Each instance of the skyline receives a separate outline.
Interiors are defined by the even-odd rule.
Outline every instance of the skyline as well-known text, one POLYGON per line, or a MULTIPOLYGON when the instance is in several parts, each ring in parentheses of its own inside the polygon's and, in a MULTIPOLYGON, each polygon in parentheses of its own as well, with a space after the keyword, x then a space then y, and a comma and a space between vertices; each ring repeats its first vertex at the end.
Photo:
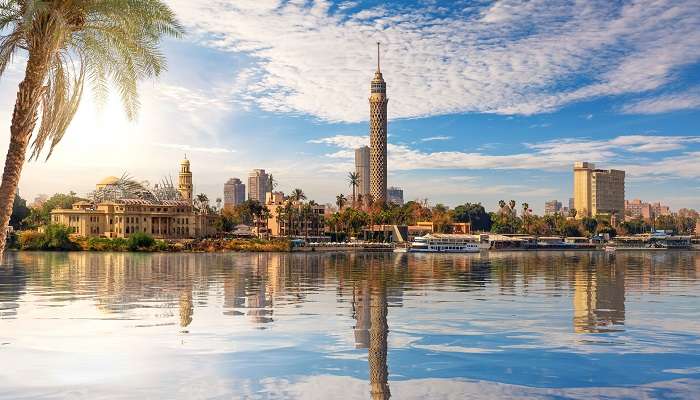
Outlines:
MULTIPOLYGON (((36 194, 73 191, 83 194, 104 176, 128 174, 152 181, 174 174, 184 151, 191 160, 196 192, 223 198, 223 184, 231 177, 245 178, 250 170, 261 167, 272 173, 285 193, 298 186, 320 203, 332 202, 336 194, 351 192, 344 176, 354 170, 353 149, 368 142, 367 87, 375 66, 374 42, 382 41, 382 71, 390 83, 388 185, 403 187, 407 200, 424 197, 453 206, 467 201, 480 202, 492 210, 500 198, 527 202, 540 214, 546 200, 572 198, 572 162, 587 161, 628 172, 627 197, 667 203, 674 209, 700 206, 700 134, 696 126, 700 111, 700 47, 700 5, 691 1, 612 5, 593 1, 571 13, 567 7, 511 1, 469 6, 466 2, 418 2, 380 7, 375 1, 349 3, 311 2, 240 1, 237 9, 218 1, 202 9, 193 2, 170 1, 189 33, 183 42, 166 41, 164 48, 170 68, 157 83, 142 83, 142 108, 138 122, 129 125, 114 96, 99 115, 88 93, 65 139, 48 162, 27 163, 20 184, 20 194, 30 201, 36 194), (534 19, 538 28, 528 32, 524 27, 534 19)), ((23 62, 15 61, 0 85, 0 117, 8 124, 23 62)), ((3 135, 1 147, 6 150, 8 135, 3 135)))

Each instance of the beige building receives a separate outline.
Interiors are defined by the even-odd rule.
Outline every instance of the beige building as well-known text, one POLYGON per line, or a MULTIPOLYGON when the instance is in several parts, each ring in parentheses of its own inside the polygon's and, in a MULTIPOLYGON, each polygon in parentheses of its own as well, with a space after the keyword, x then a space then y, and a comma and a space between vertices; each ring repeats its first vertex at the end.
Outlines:
POLYGON ((589 216, 595 216, 603 214, 623 213, 625 209, 625 172, 620 170, 606 170, 596 169, 594 164, 587 162, 576 162, 574 166, 574 206, 577 212, 577 218, 589 216))
POLYGON ((249 175, 248 180, 248 199, 257 201, 261 204, 265 204, 266 198, 266 193, 272 188, 268 189, 269 176, 264 169, 253 169, 249 175))
POLYGON ((160 199, 167 191, 160 189, 151 190, 142 184, 124 178, 108 177, 97 183, 93 201, 80 201, 73 204, 71 209, 56 209, 51 212, 51 223, 61 224, 72 228, 77 235, 91 237, 126 238, 137 232, 143 232, 160 239, 178 239, 204 237, 216 234, 215 224, 217 215, 202 213, 195 209, 192 203, 192 175, 189 169, 189 160, 181 161, 180 178, 177 191, 167 199, 160 199))
POLYGON ((283 192, 267 192, 265 205, 269 211, 269 217, 267 221, 269 232, 272 236, 320 237, 325 235, 325 215, 326 209, 324 205, 307 203, 294 202, 285 198, 283 192), (291 219, 285 214, 288 209, 293 209, 291 219), (309 215, 304 216, 304 207, 309 207, 309 215))
POLYGON ((355 149, 355 171, 358 176, 359 181, 359 185, 356 190, 356 195, 361 197, 362 199, 366 199, 370 193, 370 148, 367 146, 363 146, 355 149))
POLYGON ((245 200, 245 184, 242 183, 240 179, 236 178, 230 178, 224 185, 224 209, 230 209, 244 202, 245 200))

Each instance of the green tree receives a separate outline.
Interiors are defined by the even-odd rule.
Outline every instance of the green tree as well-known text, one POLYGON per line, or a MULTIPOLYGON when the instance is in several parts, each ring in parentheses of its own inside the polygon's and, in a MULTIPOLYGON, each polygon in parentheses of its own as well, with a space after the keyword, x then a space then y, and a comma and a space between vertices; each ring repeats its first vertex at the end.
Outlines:
POLYGON ((290 199, 293 201, 298 202, 302 201, 306 199, 306 195, 304 194, 303 190, 299 188, 295 188, 290 195, 290 199))
POLYGON ((356 197, 356 188, 359 187, 360 181, 360 177, 358 176, 360 175, 355 172, 350 172, 348 175, 348 180, 349 184, 352 188, 352 203, 353 207, 355 207, 357 198, 356 197))
POLYGON ((0 190, 0 253, 4 250, 6 230, 12 210, 12 205, 30 142, 32 143, 30 159, 38 158, 45 145, 49 145, 48 158, 65 133, 78 107, 86 78, 92 83, 92 89, 100 103, 104 103, 110 80, 119 91, 128 117, 134 118, 138 108, 138 79, 158 76, 165 67, 165 59, 158 47, 163 36, 180 36, 183 31, 169 7, 159 0, 7 0, 0 3, 0 30, 4 35, 0 40, 0 75, 4 72, 15 55, 23 51, 26 56, 25 75, 19 85, 10 128, 10 138, 0 190), (39 120, 41 125, 34 131, 39 120))
POLYGON ((10 224, 15 230, 19 230, 22 226, 23 221, 28 217, 30 213, 30 209, 26 206, 26 200, 20 197, 19 193, 17 193, 14 200, 12 209, 12 213, 10 219, 10 224))
POLYGON ((342 210, 345 205, 347 202, 347 200, 343 194, 340 194, 336 196, 336 205, 337 205, 339 210, 342 210))
POLYGON ((581 223, 584 228, 588 233, 589 236, 592 236, 596 234, 596 230, 599 222, 595 218, 589 217, 584 217, 581 221, 581 223))
POLYGON ((471 229, 477 231, 490 231, 492 224, 491 217, 485 210, 481 203, 465 203, 454 208, 454 218, 455 222, 466 222, 470 223, 471 229))

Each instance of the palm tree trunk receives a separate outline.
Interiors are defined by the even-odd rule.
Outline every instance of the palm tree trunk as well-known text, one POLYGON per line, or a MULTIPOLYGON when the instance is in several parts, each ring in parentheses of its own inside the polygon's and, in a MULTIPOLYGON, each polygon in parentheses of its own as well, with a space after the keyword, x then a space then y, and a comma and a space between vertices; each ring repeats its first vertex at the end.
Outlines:
POLYGON ((30 52, 25 72, 25 78, 19 85, 18 91, 10 128, 10 140, 0 187, 0 258, 4 252, 7 234, 7 228, 12 211, 14 200, 26 154, 28 144, 37 121, 39 104, 44 91, 43 82, 48 70, 49 51, 44 49, 37 49, 30 52))

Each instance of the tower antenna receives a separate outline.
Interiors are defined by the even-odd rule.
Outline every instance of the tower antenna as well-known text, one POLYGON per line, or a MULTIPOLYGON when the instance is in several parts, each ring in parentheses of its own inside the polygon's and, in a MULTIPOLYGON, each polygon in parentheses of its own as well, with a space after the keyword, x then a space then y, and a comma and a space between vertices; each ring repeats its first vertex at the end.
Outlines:
POLYGON ((377 71, 380 72, 380 42, 377 42, 377 71))

